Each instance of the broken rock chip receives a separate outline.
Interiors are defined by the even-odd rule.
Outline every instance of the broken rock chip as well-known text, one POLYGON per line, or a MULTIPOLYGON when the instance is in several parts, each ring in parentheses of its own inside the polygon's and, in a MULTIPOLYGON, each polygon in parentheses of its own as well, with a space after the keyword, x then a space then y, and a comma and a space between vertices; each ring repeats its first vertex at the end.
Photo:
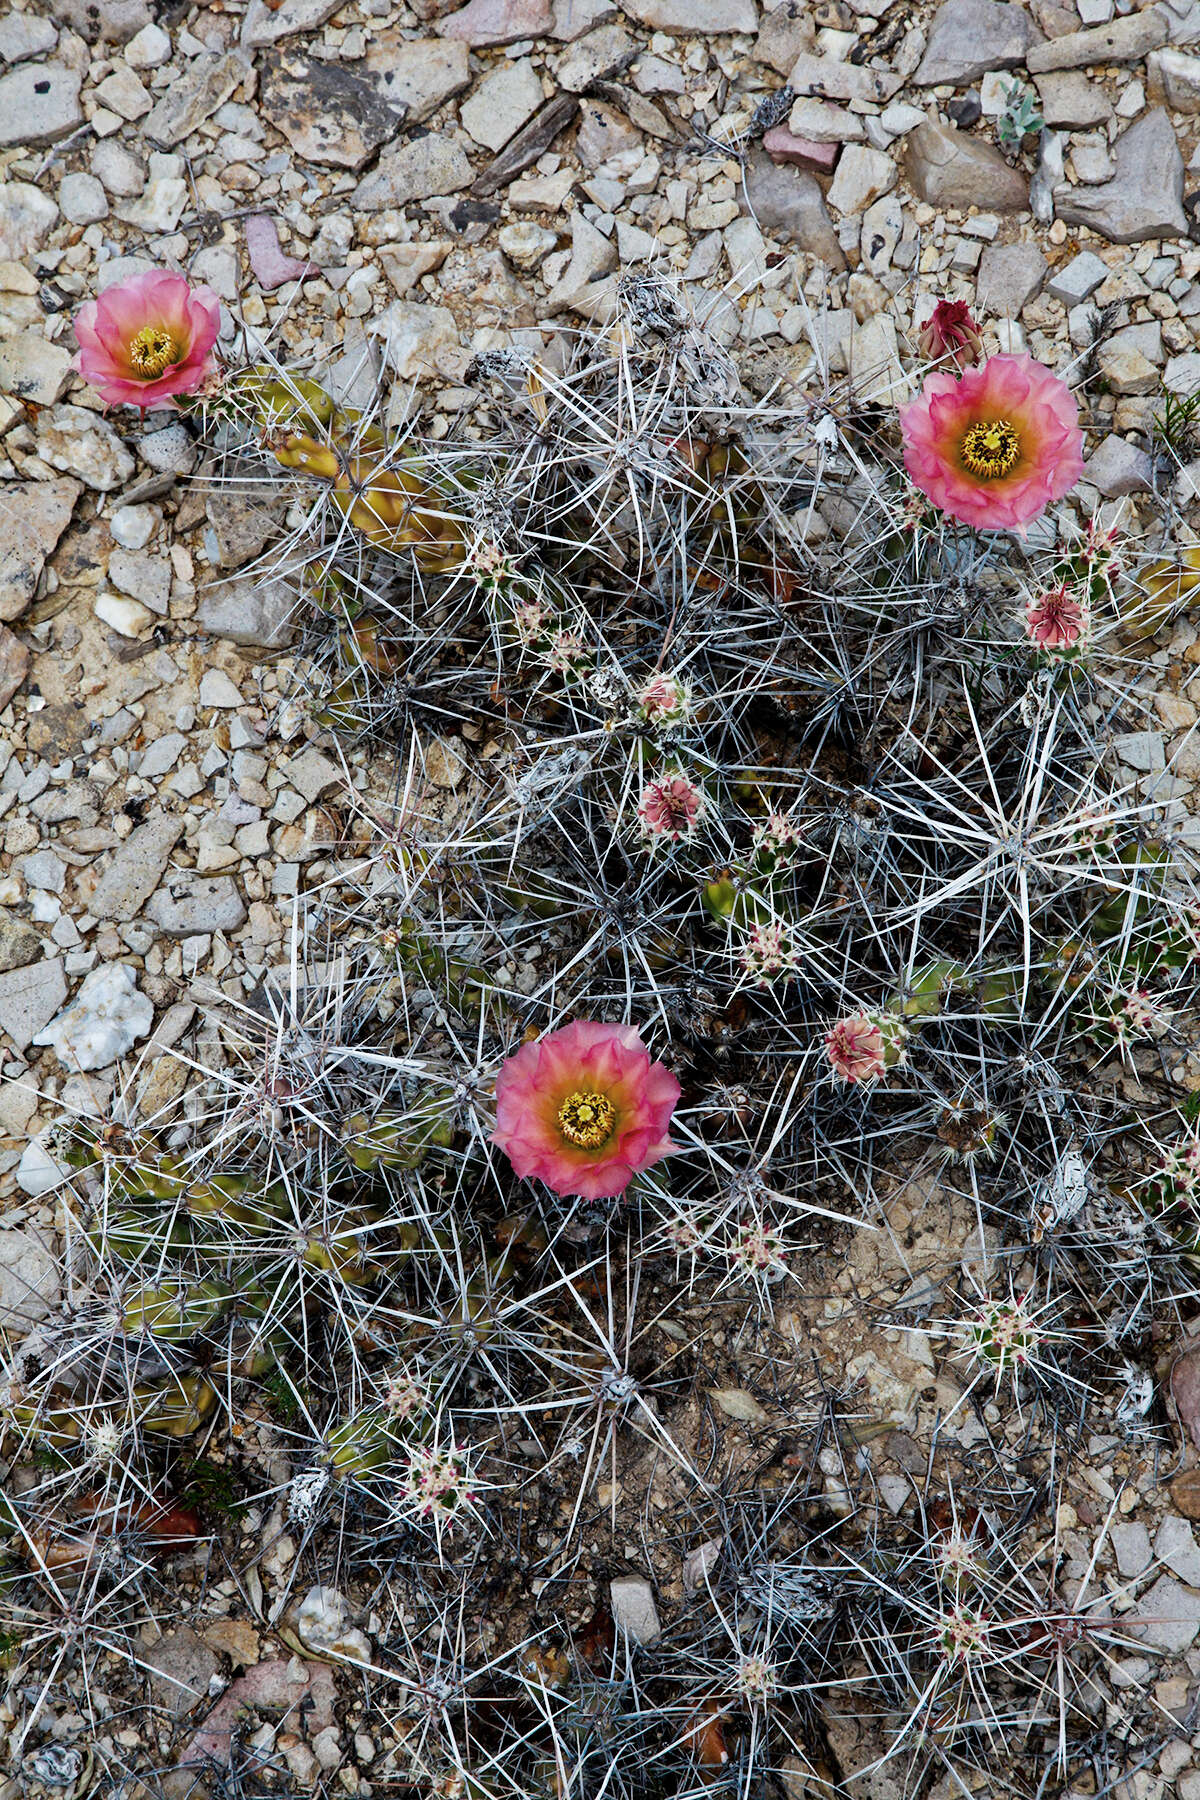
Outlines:
POLYGON ((1022 6, 989 0, 945 0, 933 20, 923 58, 913 80, 918 86, 965 85, 994 70, 1012 69, 1022 64, 1036 31, 1030 16, 1022 6))
POLYGON ((299 157, 314 164, 359 171, 397 132, 399 123, 394 111, 381 96, 375 83, 349 73, 342 65, 283 51, 267 55, 261 77, 259 105, 264 115, 284 134, 299 157))
POLYGON ((53 551, 71 519, 72 511, 82 489, 76 480, 64 479, 45 482, 21 482, 0 486, 0 620, 16 620, 32 600, 46 557, 53 551))
POLYGON ((402 207, 413 201, 454 193, 470 185, 475 174, 470 160, 461 146, 448 136, 430 132, 427 136, 411 139, 398 149, 384 153, 375 169, 361 181, 352 196, 352 206, 363 211, 377 211, 391 207, 402 207))
POLYGON ((963 208, 981 206, 995 212, 1008 213, 1026 210, 1029 204, 1029 186, 1024 176, 1008 164, 1000 152, 986 143, 952 127, 927 120, 908 135, 904 153, 905 172, 919 197, 934 206, 963 208))
POLYGON ((88 1071, 107 1067, 126 1054, 138 1039, 147 1036, 153 1026, 154 1010, 151 1001, 138 989, 135 969, 123 963, 101 963, 87 974, 70 1005, 34 1036, 34 1045, 51 1047, 66 1069, 88 1071))
POLYGON ((274 219, 267 212, 248 215, 243 223, 247 252, 255 278, 261 288, 270 292, 292 280, 306 280, 321 273, 314 264, 296 259, 283 251, 274 219))

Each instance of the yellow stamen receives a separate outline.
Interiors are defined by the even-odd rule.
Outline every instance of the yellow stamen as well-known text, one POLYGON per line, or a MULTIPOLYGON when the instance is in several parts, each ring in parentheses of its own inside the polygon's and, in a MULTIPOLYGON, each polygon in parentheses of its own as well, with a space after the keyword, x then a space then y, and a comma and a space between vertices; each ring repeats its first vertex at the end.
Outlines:
POLYGON ((962 440, 961 453, 963 462, 970 472, 984 479, 995 479, 1007 475, 1018 461, 1020 454, 1020 439, 1013 425, 1003 418, 990 421, 977 423, 969 427, 962 440))
POLYGON ((611 1135, 615 1121, 615 1110, 608 1098, 594 1092, 572 1092, 558 1112, 558 1124, 564 1136, 572 1143, 582 1148, 595 1149, 603 1145, 611 1135))
POLYGON ((138 332, 129 345, 129 359, 138 375, 148 379, 158 378, 167 367, 179 360, 180 352, 171 334, 160 326, 146 325, 138 332))

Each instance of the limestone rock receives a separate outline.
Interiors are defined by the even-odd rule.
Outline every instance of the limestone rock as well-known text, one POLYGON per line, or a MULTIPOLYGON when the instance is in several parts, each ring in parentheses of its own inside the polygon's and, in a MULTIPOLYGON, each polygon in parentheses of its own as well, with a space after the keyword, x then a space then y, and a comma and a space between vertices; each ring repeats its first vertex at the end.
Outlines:
POLYGON ((267 55, 261 77, 259 105, 264 115, 283 133, 298 156, 312 164, 359 171, 397 132, 398 123, 395 112, 379 92, 377 84, 352 74, 340 64, 281 50, 267 55))
POLYGON ((1072 130, 1085 130, 1105 124, 1113 117, 1113 106, 1103 88, 1089 80, 1079 70, 1045 73, 1036 78, 1035 85, 1041 102, 1044 121, 1047 126, 1072 130))
POLYGON ((1030 16, 1021 5, 999 3, 995 0, 945 0, 932 22, 924 55, 913 79, 918 86, 965 85, 992 71, 1020 67, 1036 34, 1030 16))
POLYGON ((57 63, 22 63, 0 79, 0 148, 15 145, 33 146, 53 143, 66 136, 84 121, 79 98, 81 75, 57 63))
POLYGON ((0 391, 39 406, 51 406, 60 399, 70 377, 72 360, 71 353, 59 344, 48 340, 41 331, 26 331, 0 342, 0 391))
POLYGON ((30 1227, 0 1229, 0 1330, 23 1336, 57 1307, 61 1294, 58 1260, 47 1236, 30 1227))
POLYGON ((89 902, 89 910, 95 918, 127 922, 138 914, 161 879, 171 852, 184 830, 184 820, 160 812, 152 816, 136 829, 114 854, 89 902))
POLYGON ((42 246, 60 216, 58 206, 40 188, 26 182, 7 180, 0 184, 0 261, 22 262, 42 246))
POLYGON ((0 620, 15 620, 32 600, 46 557, 52 552, 69 523, 75 503, 82 490, 80 482, 67 479, 45 482, 24 482, 0 485, 0 620))
POLYGON ((247 918, 246 908, 236 881, 232 876, 203 877, 190 871, 181 871, 156 890, 146 907, 146 914, 166 935, 180 939, 207 933, 236 930, 247 918))
POLYGON ((144 123, 144 134, 155 144, 169 148, 179 143, 215 112, 230 96, 248 72, 248 64, 236 51, 220 55, 196 57, 179 78, 168 86, 144 123))
POLYGON ((449 98, 465 89, 470 83, 469 52, 466 43, 455 39, 406 39, 399 36, 397 30, 384 31, 369 45, 365 65, 385 100, 410 125, 424 120, 449 98))
POLYGON ((454 12, 436 27, 439 35, 460 39, 473 47, 501 45, 549 34, 554 22, 550 0, 470 0, 468 5, 454 12))
POLYGON ((495 152, 499 151, 535 113, 543 102, 541 81, 529 57, 501 64, 484 78, 470 97, 460 106, 460 118, 463 127, 476 142, 495 152))
POLYGON ((281 0, 275 5, 269 5, 266 0, 251 0, 245 15, 241 36, 242 46, 248 50, 267 47, 290 36, 315 30, 327 22, 342 4, 344 0, 281 0))
POLYGON ((629 0, 622 9, 651 30, 672 33, 711 35, 727 33, 755 33, 758 28, 758 11, 754 0, 629 0))
POLYGON ((20 1053, 26 1051, 36 1035, 53 1017, 68 996, 61 960, 56 957, 19 967, 0 975, 0 1037, 6 1036, 20 1053))
POLYGON ((1151 7, 1116 19, 1101 27, 1071 33, 1031 47, 1025 60, 1031 74, 1114 63, 1136 62, 1167 42, 1169 31, 1159 9, 1151 7))
POLYGON ((135 468, 134 460, 109 422, 88 409, 67 404, 59 404, 49 409, 39 420, 38 453, 53 467, 76 478, 87 486, 101 492, 110 491, 128 481, 135 468))
POLYGON ((1005 317, 1015 318, 1029 300, 1040 291, 1047 272, 1046 258, 1035 243, 1017 242, 1009 245, 989 244, 982 253, 977 279, 977 301, 983 311, 1005 317))
POLYGON ((1109 434, 1085 463, 1084 478, 1097 488, 1105 498, 1115 498, 1152 489, 1153 473, 1149 455, 1115 434, 1109 434))
POLYGON ((1162 237, 1187 237, 1188 222, 1182 206, 1183 162, 1168 113, 1156 108, 1133 122, 1111 148, 1117 171, 1113 179, 1096 188, 1066 187, 1055 190, 1056 215, 1068 225, 1085 225, 1113 242, 1127 244, 1162 237))
POLYGON ((752 153, 746 164, 746 195, 751 213, 765 232, 797 245, 818 257, 834 270, 845 268, 845 256, 826 209, 823 193, 815 177, 794 167, 776 165, 766 154, 752 153))
POLYGON ((993 212, 1007 213, 1025 210, 1029 203, 1029 188, 1024 176, 1010 166, 999 152, 986 143, 950 127, 928 120, 908 135, 903 159, 909 180, 920 198, 935 206, 967 208, 976 205, 993 212))
POLYGON ((389 207, 403 207, 413 201, 454 193, 470 185, 475 176, 469 157, 449 136, 431 133, 423 137, 411 139, 398 149, 384 154, 375 169, 361 181, 352 196, 352 205, 362 211, 377 211, 389 207))
POLYGON ((294 581, 280 577, 268 579, 248 579, 222 583, 202 597, 197 614, 197 623, 201 630, 242 645, 281 648, 290 643, 296 632, 299 602, 294 581))
POLYGON ((1200 113, 1200 57, 1191 56, 1172 48, 1165 48, 1151 54, 1147 60, 1147 68, 1151 93, 1154 98, 1162 101, 1172 110, 1186 114, 1200 113))

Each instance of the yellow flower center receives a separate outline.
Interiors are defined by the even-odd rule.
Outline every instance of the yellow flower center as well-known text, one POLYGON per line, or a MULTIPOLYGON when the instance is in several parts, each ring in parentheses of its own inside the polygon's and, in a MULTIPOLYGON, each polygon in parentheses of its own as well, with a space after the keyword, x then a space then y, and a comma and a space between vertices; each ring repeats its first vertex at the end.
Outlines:
POLYGON ((971 425, 965 434, 961 446, 962 460, 970 472, 984 479, 995 479, 1007 475, 1015 465, 1020 455, 1020 439, 1013 425, 1003 418, 971 425))
POLYGON ((179 349, 170 333, 160 326, 146 325, 138 332, 129 345, 129 359, 138 375, 148 379, 158 378, 169 365, 179 361, 179 349))
POLYGON ((581 1148, 596 1149, 605 1143, 611 1135, 615 1121, 615 1111, 610 1101, 598 1092, 576 1092, 569 1095, 558 1112, 558 1124, 565 1138, 581 1148))

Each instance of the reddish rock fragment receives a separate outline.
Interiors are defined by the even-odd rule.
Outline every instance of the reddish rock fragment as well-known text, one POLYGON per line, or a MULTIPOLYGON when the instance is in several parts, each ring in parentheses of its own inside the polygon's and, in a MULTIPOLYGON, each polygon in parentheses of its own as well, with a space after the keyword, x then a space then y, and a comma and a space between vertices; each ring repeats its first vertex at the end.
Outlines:
POLYGON ((820 142, 797 136, 785 125, 778 125, 767 131, 762 138, 763 147, 775 164, 791 164, 819 174, 832 174, 842 146, 836 142, 820 142))

